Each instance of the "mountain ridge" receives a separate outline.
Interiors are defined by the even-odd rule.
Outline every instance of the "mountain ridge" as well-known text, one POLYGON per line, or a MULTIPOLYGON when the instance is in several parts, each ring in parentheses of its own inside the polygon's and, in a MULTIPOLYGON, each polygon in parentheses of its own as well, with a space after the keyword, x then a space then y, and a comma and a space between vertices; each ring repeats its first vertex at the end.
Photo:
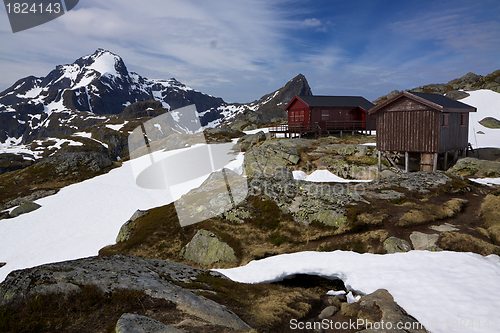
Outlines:
MULTIPOLYGON (((491 90, 500 93, 500 69, 484 76, 478 75, 472 72, 469 72, 461 77, 456 79, 451 80, 447 83, 435 84, 429 84, 406 90, 412 92, 437 93, 458 100, 469 96, 468 91, 473 91, 482 89, 491 90)), ((373 102, 375 104, 379 104, 392 97, 398 94, 401 91, 395 90, 388 94, 380 97, 373 102)))

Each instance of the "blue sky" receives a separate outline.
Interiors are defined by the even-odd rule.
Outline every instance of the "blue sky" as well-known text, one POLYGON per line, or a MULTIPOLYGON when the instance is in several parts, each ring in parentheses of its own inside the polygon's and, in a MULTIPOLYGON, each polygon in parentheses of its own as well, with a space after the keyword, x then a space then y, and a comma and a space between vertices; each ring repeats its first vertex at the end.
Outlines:
POLYGON ((221 97, 229 102, 250 102, 280 87, 300 72, 306 76, 315 95, 360 95, 373 100, 396 89, 409 89, 429 83, 444 83, 470 72, 485 75, 500 68, 500 2, 496 0, 455 1, 335 1, 255 0, 249 1, 227 0, 211 1, 191 0, 81 0, 77 7, 60 18, 35 28, 14 34, 10 30, 5 8, 0 9, 0 90, 6 89, 18 79, 29 75, 44 76, 57 65, 71 63, 81 56, 93 53, 98 48, 107 49, 121 56, 129 69, 149 78, 175 78, 197 90, 221 97))

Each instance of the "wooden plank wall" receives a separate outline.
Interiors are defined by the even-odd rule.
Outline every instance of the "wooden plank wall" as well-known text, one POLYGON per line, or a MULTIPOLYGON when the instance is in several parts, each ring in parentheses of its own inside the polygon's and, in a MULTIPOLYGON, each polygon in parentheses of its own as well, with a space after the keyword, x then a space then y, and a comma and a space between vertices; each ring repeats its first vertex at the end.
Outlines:
POLYGON ((442 152, 455 150, 466 149, 468 145, 468 122, 469 118, 467 113, 467 121, 466 126, 461 126, 461 113, 457 112, 449 112, 449 123, 448 127, 443 127, 442 124, 443 120, 443 116, 441 114, 440 121, 440 129, 439 148, 439 152, 442 152))
POLYGON ((382 151, 417 152, 438 152, 439 128, 440 119, 438 111, 426 110, 411 110, 409 111, 380 111, 377 118, 377 148, 382 151))

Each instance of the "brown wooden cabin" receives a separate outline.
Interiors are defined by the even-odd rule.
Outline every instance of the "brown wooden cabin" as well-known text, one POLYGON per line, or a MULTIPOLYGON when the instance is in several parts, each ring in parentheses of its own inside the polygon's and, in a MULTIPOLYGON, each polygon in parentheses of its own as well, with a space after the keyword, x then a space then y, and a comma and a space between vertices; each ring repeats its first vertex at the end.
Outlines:
POLYGON ((476 108, 466 104, 438 94, 421 93, 404 91, 373 108, 369 111, 370 115, 376 115, 377 148, 380 152, 391 153, 389 152, 404 153, 405 159, 405 170, 408 171, 409 159, 410 155, 420 158, 420 170, 427 171, 436 170, 439 158, 442 157, 444 170, 448 169, 448 152, 454 152, 453 160, 458 159, 459 151, 465 156, 468 145, 469 112, 477 112, 476 108))
POLYGON ((354 96, 295 96, 285 108, 288 113, 288 130, 291 132, 316 132, 320 135, 325 133, 345 131, 368 131, 375 130, 375 116, 371 120, 367 112, 376 105, 362 97, 354 96))

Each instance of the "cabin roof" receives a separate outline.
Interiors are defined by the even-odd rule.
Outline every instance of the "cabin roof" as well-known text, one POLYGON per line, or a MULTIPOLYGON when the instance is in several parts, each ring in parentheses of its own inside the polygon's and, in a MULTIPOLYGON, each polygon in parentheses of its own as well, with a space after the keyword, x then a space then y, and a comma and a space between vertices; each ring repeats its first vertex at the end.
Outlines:
POLYGON ((367 111, 376 106, 364 98, 359 96, 303 96, 295 96, 285 109, 289 109, 288 108, 296 98, 300 99, 310 107, 360 107, 366 111, 367 111))
POLYGON ((395 96, 376 106, 370 110, 370 113, 375 113, 382 109, 388 105, 403 97, 406 97, 440 111, 443 112, 455 111, 464 112, 475 112, 478 110, 474 107, 459 101, 457 101, 443 95, 430 93, 413 92, 403 91, 395 96))
POLYGON ((474 107, 459 101, 455 100, 452 99, 443 95, 432 93, 410 92, 412 94, 441 106, 441 107, 446 108, 460 108, 469 109, 474 107))

